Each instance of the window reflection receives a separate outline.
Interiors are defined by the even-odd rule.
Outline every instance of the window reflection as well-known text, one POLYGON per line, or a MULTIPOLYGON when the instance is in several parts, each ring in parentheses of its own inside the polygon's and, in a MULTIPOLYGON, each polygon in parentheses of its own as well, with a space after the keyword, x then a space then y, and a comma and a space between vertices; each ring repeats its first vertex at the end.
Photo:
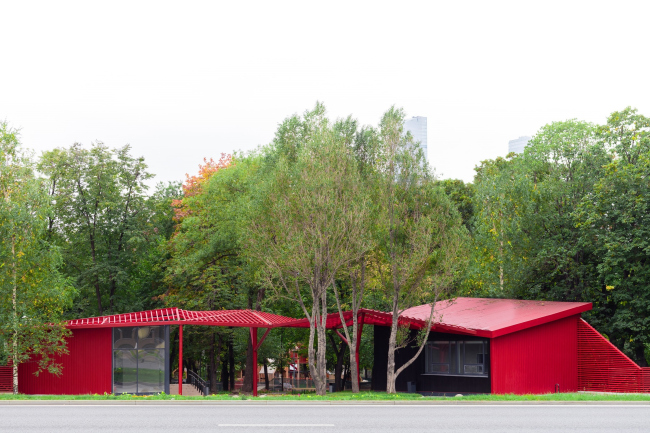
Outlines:
POLYGON ((474 375, 484 376, 488 373, 486 364, 488 360, 487 351, 487 341, 477 340, 469 340, 465 341, 459 340, 457 341, 431 341, 427 343, 425 351, 425 373, 430 374, 463 375, 474 375))
POLYGON ((146 326, 144 327, 121 327, 113 329, 113 389, 115 394, 126 393, 156 393, 165 391, 165 326, 146 326))

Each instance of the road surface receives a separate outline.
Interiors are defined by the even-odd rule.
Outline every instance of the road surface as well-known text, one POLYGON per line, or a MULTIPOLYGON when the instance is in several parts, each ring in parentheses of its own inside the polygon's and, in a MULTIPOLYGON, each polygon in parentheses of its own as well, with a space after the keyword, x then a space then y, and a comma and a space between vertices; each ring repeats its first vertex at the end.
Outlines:
POLYGON ((97 406, 60 406, 48 405, 10 406, 0 405, 0 431, 28 433, 89 432, 152 433, 201 432, 262 432, 266 433, 317 432, 391 433, 404 432, 431 432, 440 433, 453 432, 502 433, 530 431, 535 432, 582 432, 597 433, 650 432, 650 406, 618 405, 554 405, 524 406, 519 405, 395 406, 363 405, 347 406, 315 406, 283 404, 266 406, 182 405, 120 406, 115 405, 97 406))

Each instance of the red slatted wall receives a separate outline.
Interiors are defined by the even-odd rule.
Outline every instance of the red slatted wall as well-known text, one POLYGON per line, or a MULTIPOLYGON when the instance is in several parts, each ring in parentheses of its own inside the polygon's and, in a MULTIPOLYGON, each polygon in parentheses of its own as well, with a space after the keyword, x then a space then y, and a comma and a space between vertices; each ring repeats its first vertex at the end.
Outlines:
POLYGON ((10 392, 13 390, 12 383, 12 363, 10 359, 6 366, 0 366, 0 392, 10 392))
POLYGON ((491 339, 490 346, 492 394, 539 394, 555 392, 556 384, 560 385, 560 392, 574 392, 578 389, 577 374, 577 346, 576 323, 579 319, 579 315, 572 316, 491 339))
POLYGON ((19 392, 26 394, 100 394, 112 392, 112 328, 100 328, 98 329, 76 329, 72 331, 72 337, 67 340, 69 354, 59 357, 63 370, 61 376, 56 376, 44 371, 36 377, 34 373, 38 369, 35 361, 19 364, 19 392))
POLYGON ((641 368, 619 350, 592 327, 581 319, 578 323, 578 379, 579 389, 585 391, 634 393, 641 392, 650 392, 650 368, 641 368))

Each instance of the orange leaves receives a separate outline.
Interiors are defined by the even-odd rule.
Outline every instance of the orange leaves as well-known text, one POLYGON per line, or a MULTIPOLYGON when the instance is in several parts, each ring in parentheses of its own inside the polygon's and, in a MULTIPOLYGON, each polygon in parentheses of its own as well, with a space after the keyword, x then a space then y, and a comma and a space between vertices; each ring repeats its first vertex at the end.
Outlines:
POLYGON ((180 200, 172 200, 172 206, 174 209, 174 220, 179 222, 184 218, 192 213, 192 211, 186 199, 201 194, 203 186, 212 175, 220 169, 228 167, 233 163, 231 154, 222 153, 220 158, 216 163, 211 157, 209 161, 204 157, 204 164, 199 166, 199 171, 197 175, 193 176, 186 174, 186 180, 182 186, 184 195, 184 198, 180 200))

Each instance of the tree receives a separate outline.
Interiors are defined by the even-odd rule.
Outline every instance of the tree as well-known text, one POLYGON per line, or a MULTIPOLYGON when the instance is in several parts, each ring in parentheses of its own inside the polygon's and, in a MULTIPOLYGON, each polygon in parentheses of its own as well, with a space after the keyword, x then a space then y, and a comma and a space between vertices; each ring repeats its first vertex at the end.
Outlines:
POLYGON ((54 356, 67 353, 64 336, 69 335, 61 322, 63 310, 70 306, 75 293, 68 282, 59 272, 61 257, 58 250, 45 242, 44 238, 49 207, 47 194, 40 179, 36 178, 31 160, 20 148, 17 131, 10 128, 5 121, 0 126, 0 351, 6 352, 13 365, 13 393, 18 394, 18 365, 33 357, 38 360, 37 374, 44 370, 59 375, 61 368, 54 356))
POLYGON ((326 393, 326 345, 325 318, 328 312, 327 294, 340 270, 349 263, 360 258, 369 248, 371 244, 367 229, 370 216, 368 203, 369 199, 362 186, 356 161, 344 134, 339 133, 344 125, 330 123, 321 104, 317 104, 314 110, 306 113, 302 120, 297 115, 288 119, 279 127, 275 142, 267 159, 272 162, 265 180, 256 191, 256 204, 251 210, 247 254, 260 262, 267 286, 277 294, 299 304, 310 325, 308 348, 309 369, 318 395, 326 393))
POLYGON ((608 119, 607 124, 599 128, 598 135, 605 146, 614 152, 615 159, 605 166, 605 170, 591 190, 586 193, 574 215, 582 236, 595 247, 594 253, 600 257, 597 269, 599 279, 589 292, 590 299, 594 304, 591 321, 594 326, 606 333, 612 342, 629 354, 640 366, 646 366, 645 349, 650 342, 650 267, 650 183, 650 119, 637 114, 636 110, 628 108, 620 112, 614 112, 608 119))
POLYGON ((375 231, 378 247, 375 252, 375 264, 382 281, 382 289, 389 303, 392 319, 388 353, 387 392, 394 393, 396 377, 420 355, 428 337, 434 317, 435 302, 448 291, 464 263, 467 233, 456 208, 429 172, 421 150, 414 145, 410 134, 403 135, 404 112, 393 107, 384 114, 380 126, 380 143, 379 160, 376 165, 378 172, 375 188, 379 220, 375 231), (395 370, 395 351, 409 343, 400 325, 399 317, 406 308, 423 303, 431 304, 431 314, 418 342, 419 348, 415 356, 395 370))
POLYGON ((54 211, 48 223, 51 239, 62 245, 67 275, 75 276, 75 283, 82 293, 83 299, 79 307, 86 314, 93 310, 101 316, 107 308, 114 313, 132 309, 139 301, 129 289, 130 272, 144 244, 136 242, 147 228, 148 217, 146 192, 148 188, 145 182, 152 177, 142 157, 132 158, 129 145, 111 151, 102 143, 93 144, 89 150, 77 143, 66 149, 57 149, 44 153, 38 169, 48 176, 51 199, 55 202, 54 211), (96 308, 91 308, 93 296, 96 308))

